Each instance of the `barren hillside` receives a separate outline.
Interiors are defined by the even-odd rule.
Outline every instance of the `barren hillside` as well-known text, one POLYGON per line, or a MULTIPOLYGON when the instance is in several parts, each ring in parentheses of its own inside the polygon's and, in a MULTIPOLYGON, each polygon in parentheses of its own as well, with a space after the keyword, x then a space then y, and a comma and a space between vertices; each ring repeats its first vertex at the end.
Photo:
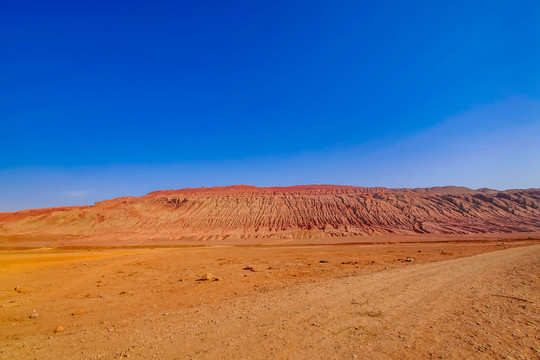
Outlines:
POLYGON ((103 201, 90 206, 27 210, 11 213, 0 213, 0 235, 82 236, 86 237, 103 236, 155 238, 212 239, 239 238, 298 238, 403 233, 459 234, 497 232, 523 232, 540 230, 540 189, 533 189, 498 191, 487 189, 474 190, 456 187, 408 189, 366 188, 347 186, 317 185, 265 188, 240 185, 238 186, 157 191, 141 197, 126 197, 103 201))

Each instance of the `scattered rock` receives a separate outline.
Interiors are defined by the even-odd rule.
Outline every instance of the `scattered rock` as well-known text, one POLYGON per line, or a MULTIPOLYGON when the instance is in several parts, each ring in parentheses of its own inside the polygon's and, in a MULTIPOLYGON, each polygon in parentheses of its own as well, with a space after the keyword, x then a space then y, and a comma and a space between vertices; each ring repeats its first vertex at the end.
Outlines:
POLYGON ((407 262, 412 262, 416 260, 412 257, 408 257, 404 260, 407 262))
POLYGON ((35 319, 39 317, 39 313, 35 312, 33 313, 28 317, 31 319, 35 319))
POLYGON ((58 325, 54 331, 54 333, 63 332, 65 330, 63 326, 59 325, 59 327, 58 325))
POLYGON ((196 281, 218 281, 221 279, 217 277, 210 273, 206 273, 199 279, 196 281))
POLYGON ((242 269, 247 270, 254 272, 256 271, 254 267, 252 265, 248 265, 246 266, 242 269))
POLYGON ((214 275, 210 273, 208 273, 204 274, 201 278, 201 280, 206 281, 211 281, 215 279, 214 275))

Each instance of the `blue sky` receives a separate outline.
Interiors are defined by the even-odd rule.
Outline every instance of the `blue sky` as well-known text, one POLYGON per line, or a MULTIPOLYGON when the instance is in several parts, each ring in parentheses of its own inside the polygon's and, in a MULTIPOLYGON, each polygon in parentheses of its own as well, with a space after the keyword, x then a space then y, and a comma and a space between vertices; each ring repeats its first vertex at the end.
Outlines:
POLYGON ((536 1, 407 1, 228 1, 189 2, 185 1, 76 1, 13 1, 0 4, 0 212, 36 207, 92 203, 101 199, 127 195, 140 195, 158 189, 236 184, 273 185, 328 183, 367 186, 411 187, 446 185, 504 188, 540 187, 540 3, 536 1))

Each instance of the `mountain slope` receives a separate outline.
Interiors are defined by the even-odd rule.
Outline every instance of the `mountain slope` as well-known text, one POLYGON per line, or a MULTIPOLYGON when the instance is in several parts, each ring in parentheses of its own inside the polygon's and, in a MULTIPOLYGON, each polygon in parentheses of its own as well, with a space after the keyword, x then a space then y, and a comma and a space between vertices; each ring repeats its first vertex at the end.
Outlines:
POLYGON ((364 235, 386 233, 432 233, 459 234, 493 232, 540 231, 540 189, 498 191, 487 189, 472 190, 467 188, 451 187, 409 189, 365 188, 349 186, 315 185, 265 188, 243 185, 238 186, 157 191, 141 197, 126 197, 103 201, 88 207, 71 207, 29 210, 12 213, 0 213, 0 235, 102 236, 155 238, 212 239, 269 237, 284 238, 364 235))

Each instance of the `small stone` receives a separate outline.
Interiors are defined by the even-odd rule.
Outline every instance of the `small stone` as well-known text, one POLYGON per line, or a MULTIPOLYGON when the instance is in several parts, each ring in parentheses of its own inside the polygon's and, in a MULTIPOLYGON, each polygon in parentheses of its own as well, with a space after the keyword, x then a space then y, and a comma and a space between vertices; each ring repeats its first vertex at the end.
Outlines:
POLYGON ((320 260, 319 263, 329 263, 329 261, 325 260, 320 260))
POLYGON ((215 281, 216 277, 212 274, 210 273, 206 273, 197 281, 215 281))
POLYGON ((39 313, 35 312, 33 313, 28 317, 31 319, 35 319, 39 317, 39 313))
POLYGON ((54 331, 54 333, 63 332, 65 330, 63 326, 59 325, 59 327, 58 325, 54 331))
POLYGON ((412 262, 416 260, 412 257, 408 257, 404 260, 407 262, 412 262))
POLYGON ((78 309, 80 310, 76 310, 70 315, 75 316, 77 316, 82 314, 83 312, 83 310, 78 309))
POLYGON ((27 292, 26 289, 23 288, 19 286, 17 286, 13 289, 17 292, 20 293, 25 293, 27 292))
POLYGON ((254 272, 256 271, 254 267, 252 265, 248 265, 246 266, 242 269, 247 270, 254 272))

